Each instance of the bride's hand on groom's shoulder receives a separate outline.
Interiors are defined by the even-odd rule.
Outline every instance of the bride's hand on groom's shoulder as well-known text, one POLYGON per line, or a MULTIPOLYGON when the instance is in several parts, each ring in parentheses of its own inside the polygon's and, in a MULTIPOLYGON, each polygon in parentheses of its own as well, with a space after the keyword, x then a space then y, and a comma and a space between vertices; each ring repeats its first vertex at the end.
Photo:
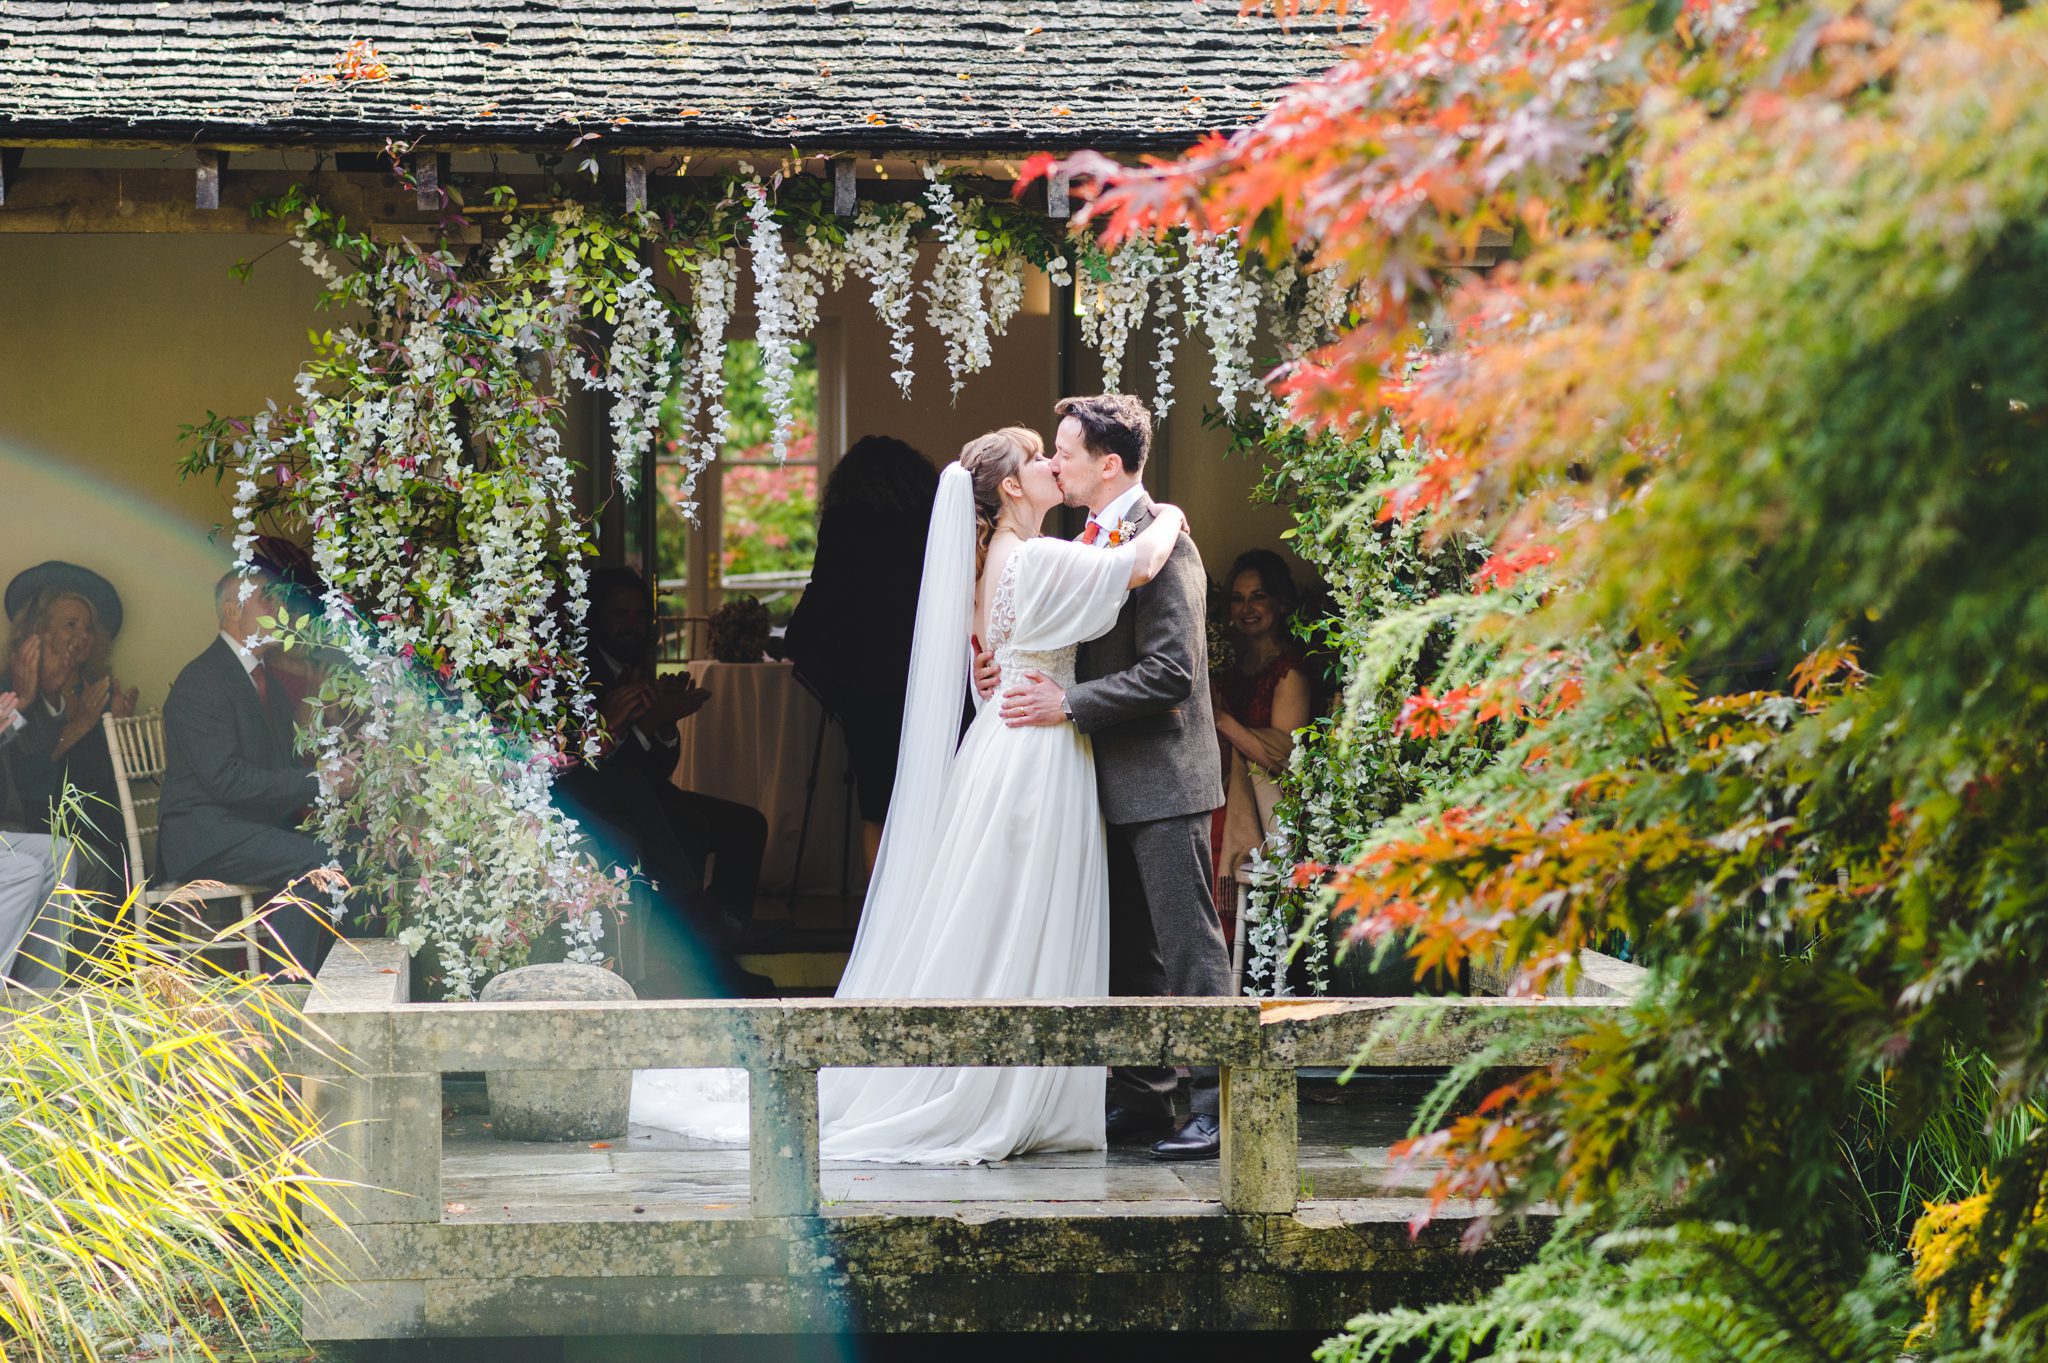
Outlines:
POLYGON ((1175 504, 1167 503, 1154 503, 1154 517, 1169 516, 1178 520, 1180 533, 1191 535, 1191 526, 1184 510, 1175 504))
POLYGON ((1001 672, 995 661, 993 652, 983 649, 977 640, 975 644, 973 682, 977 693, 984 702, 992 698, 1001 682, 1001 672))

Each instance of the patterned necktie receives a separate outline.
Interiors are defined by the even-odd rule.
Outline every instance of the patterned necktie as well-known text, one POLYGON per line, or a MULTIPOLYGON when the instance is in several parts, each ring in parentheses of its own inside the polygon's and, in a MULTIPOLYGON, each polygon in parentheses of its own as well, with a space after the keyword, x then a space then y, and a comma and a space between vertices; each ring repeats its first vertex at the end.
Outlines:
POLYGON ((1085 545, 1093 545, 1098 539, 1101 533, 1101 524, 1092 518, 1087 524, 1080 538, 1080 542, 1085 545))
POLYGON ((259 697, 259 702, 265 706, 267 712, 268 689, 267 674, 267 666, 259 660, 251 669, 250 676, 259 697))

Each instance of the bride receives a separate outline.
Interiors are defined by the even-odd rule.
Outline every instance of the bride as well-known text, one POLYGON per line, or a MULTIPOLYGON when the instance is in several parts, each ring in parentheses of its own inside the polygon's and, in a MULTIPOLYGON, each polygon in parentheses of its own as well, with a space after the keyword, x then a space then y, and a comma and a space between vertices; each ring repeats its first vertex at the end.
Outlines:
MULTIPOLYGON (((1077 646, 1110 630, 1130 589, 1148 582, 1165 564, 1185 521, 1176 507, 1159 505, 1154 522, 1128 544, 1105 551, 1039 535, 1044 516, 1063 500, 1038 434, 1011 426, 972 440, 941 478, 927 542, 896 787, 857 935, 837 998, 1098 998, 1108 994, 1106 849, 1089 740, 1069 726, 1007 728, 993 705, 984 706, 955 747, 971 657, 970 635, 987 641, 1006 677, 1038 672, 1070 687, 1077 646)), ((820 1080, 821 1156, 831 1159, 930 1164, 975 1163, 1034 1150, 1090 1150, 1104 1147, 1104 1079, 1101 1067, 826 1070, 820 1080)), ((635 1076, 632 1121, 714 1141, 743 1140, 746 1124, 744 1073, 648 1070, 635 1076)))

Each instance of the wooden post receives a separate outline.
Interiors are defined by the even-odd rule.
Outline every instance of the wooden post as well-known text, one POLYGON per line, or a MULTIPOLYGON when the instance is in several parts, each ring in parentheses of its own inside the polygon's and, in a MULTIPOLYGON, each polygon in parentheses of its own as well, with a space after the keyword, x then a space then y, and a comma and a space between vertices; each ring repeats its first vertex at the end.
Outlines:
POLYGON ((18 179, 19 168, 23 154, 21 148, 0 148, 0 207, 5 205, 10 184, 18 179))
POLYGON ((647 205, 648 158, 643 155, 625 157, 624 163, 625 208, 630 212, 646 211, 647 205))
POLYGON ((421 154, 416 153, 409 158, 409 168, 416 185, 416 207, 422 211, 439 211, 444 204, 441 186, 444 155, 431 153, 421 154))
POLYGON ((1071 215, 1070 177, 1064 169, 1056 168, 1049 171, 1046 178, 1047 214, 1051 219, 1065 219, 1071 215))
POLYGON ((819 1158, 818 1073, 816 1069, 777 1069, 750 1072, 750 1196, 753 1217, 816 1216, 820 1203, 819 1158))
POLYGON ((833 179, 833 212, 840 217, 854 217, 857 212, 857 186, 855 164, 851 157, 838 157, 831 160, 833 179))
POLYGON ((1221 1171, 1224 1209, 1237 1214, 1292 1214, 1299 1192, 1297 1090, 1294 1070, 1227 1067, 1221 1072, 1221 1171))
POLYGON ((195 188, 195 207, 200 210, 214 211, 219 210, 222 180, 228 157, 228 152, 202 149, 197 153, 198 159, 195 188))

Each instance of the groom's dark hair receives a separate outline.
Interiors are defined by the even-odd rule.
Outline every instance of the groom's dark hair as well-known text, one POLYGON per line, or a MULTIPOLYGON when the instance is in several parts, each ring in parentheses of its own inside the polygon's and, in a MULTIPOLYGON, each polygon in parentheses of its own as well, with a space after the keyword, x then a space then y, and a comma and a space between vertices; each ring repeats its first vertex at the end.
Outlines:
POLYGON ((1099 458, 1113 453, 1120 456, 1124 469, 1134 476, 1141 474, 1151 443, 1151 419, 1145 406, 1138 398, 1124 394, 1106 394, 1097 396, 1064 398, 1055 405, 1055 415, 1061 418, 1073 417, 1082 427, 1084 447, 1099 458))

